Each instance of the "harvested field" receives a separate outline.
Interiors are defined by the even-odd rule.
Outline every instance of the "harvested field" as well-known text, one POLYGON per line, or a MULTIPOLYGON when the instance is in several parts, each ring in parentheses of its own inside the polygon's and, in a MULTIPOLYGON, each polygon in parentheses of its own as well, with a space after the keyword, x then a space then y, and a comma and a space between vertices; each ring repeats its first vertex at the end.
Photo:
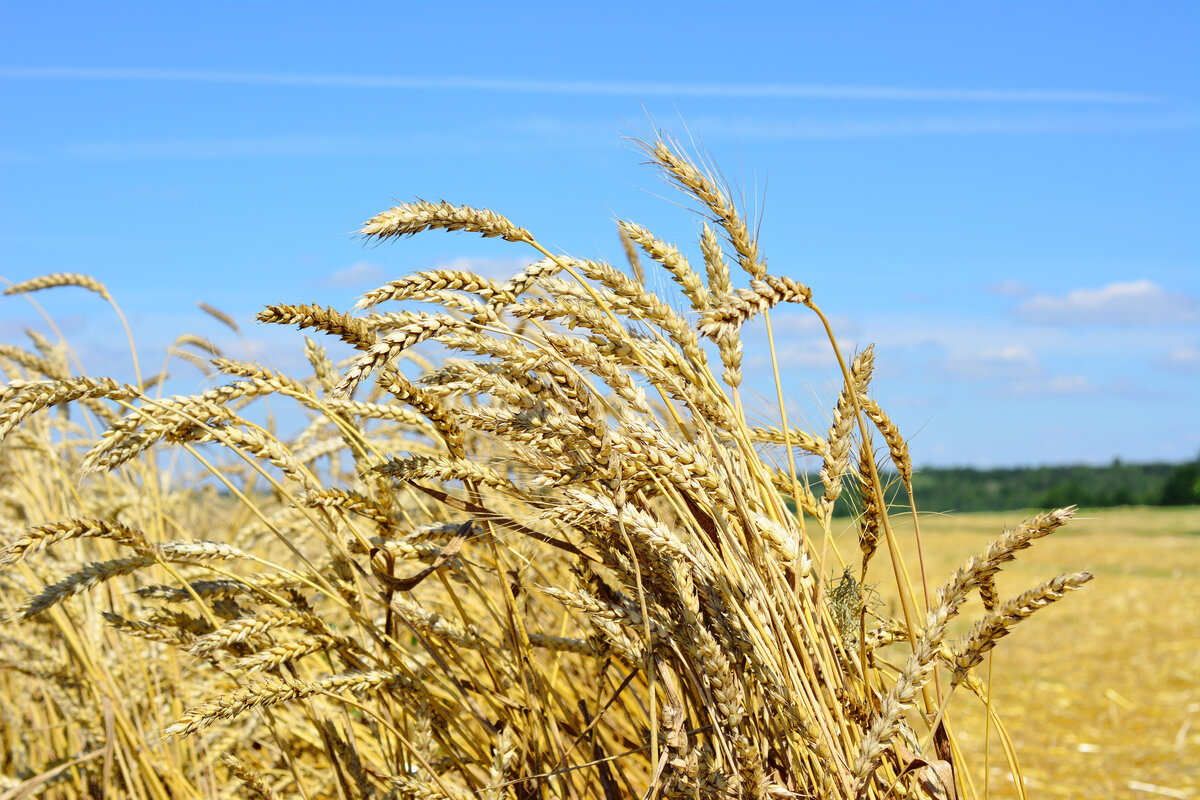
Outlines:
MULTIPOLYGON (((1081 510, 1069 528, 1037 544, 1031 555, 1008 566, 998 578, 1000 592, 1033 584, 1063 570, 1085 568, 1097 575, 1080 601, 1056 604, 1010 634, 992 655, 994 705, 1014 740, 1031 797, 1195 797, 1200 795, 1200 584, 1200 508, 1135 508, 1081 510)), ((1009 512, 921 517, 927 573, 942 576, 1024 515, 1009 512)), ((984 764, 983 715, 979 701, 964 692, 950 708, 957 739, 973 765, 984 764)), ((991 797, 1017 797, 993 728, 988 757, 991 768, 989 788, 991 797)), ((878 586, 886 606, 895 605, 888 585, 878 586)), ((898 517, 897 527, 911 537, 912 523, 898 517)), ((972 775, 982 795, 983 769, 972 775)))

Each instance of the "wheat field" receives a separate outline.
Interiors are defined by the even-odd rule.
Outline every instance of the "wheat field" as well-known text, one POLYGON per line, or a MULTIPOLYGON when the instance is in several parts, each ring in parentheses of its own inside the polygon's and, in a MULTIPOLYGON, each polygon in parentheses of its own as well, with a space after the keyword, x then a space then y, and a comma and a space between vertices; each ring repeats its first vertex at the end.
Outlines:
MULTIPOLYGON (((1200 625, 1200 508, 1130 508, 1081 509, 1070 527, 1038 548, 1040 561, 1020 561, 1006 568, 1007 581, 1035 580, 1040 571, 1085 567, 1097 576, 1085 603, 1064 603, 1047 610, 1034 623, 1016 630, 994 654, 992 688, 995 704, 1018 750, 1030 797, 1194 797, 1200 795, 1200 625)), ((922 516, 921 529, 931 570, 935 575, 951 567, 1012 519, 1011 512, 922 516)), ((965 703, 958 711, 958 739, 977 767, 973 777, 982 788, 984 777, 984 719, 978 706, 965 703)), ((996 761, 999 745, 992 730, 990 791, 993 797, 1017 797, 1006 769, 996 761)), ((884 586, 879 586, 884 609, 897 602, 884 586)), ((900 525, 908 537, 912 525, 900 525)))
MULTIPOLYGON (((2 345, 0 559, 0 798, 571 798, 664 797, 969 798, 1056 783, 1027 751, 1041 749, 988 694, 988 674, 1017 706, 1035 696, 1019 680, 1066 681, 1083 669, 1070 659, 1025 664, 1027 619, 1086 585, 1102 562, 1092 550, 1049 550, 1076 513, 1070 508, 993 520, 965 549, 910 534, 883 498, 911 493, 909 443, 871 394, 875 350, 845 351, 806 284, 769 272, 746 215, 711 169, 667 138, 642 144, 648 159, 699 213, 692 246, 671 244, 634 221, 617 222, 627 261, 622 267, 550 251, 531 231, 490 210, 419 200, 400 204, 366 221, 360 235, 375 243, 440 230, 501 239, 530 257, 528 266, 505 281, 451 269, 402 276, 363 295, 349 312, 311 305, 266 304, 258 323, 291 326, 311 369, 296 375, 225 354, 197 335, 182 334, 171 353, 211 372, 211 388, 188 396, 163 396, 158 372, 120 380, 86 375, 67 343, 33 333, 29 347, 2 345), (775 409, 752 407, 741 391, 746 326, 766 328, 769 363, 777 363, 769 313, 782 302, 801 305, 823 325, 842 383, 825 402, 826 428, 809 431, 775 409), (309 420, 300 431, 277 431, 262 402, 294 404, 309 420), (859 510, 850 531, 832 510, 843 495, 859 510), (1001 744, 983 752, 981 714, 1001 744)), ((109 305, 128 336, 118 302, 95 276, 56 273, 8 287, 10 296, 82 288, 109 305)), ((1101 660, 1111 643, 1084 630, 1086 659, 1101 660)), ((1062 605, 1106 609, 1111 587, 1062 605)), ((1070 719, 1044 723, 1060 737, 1082 735, 1070 719)))

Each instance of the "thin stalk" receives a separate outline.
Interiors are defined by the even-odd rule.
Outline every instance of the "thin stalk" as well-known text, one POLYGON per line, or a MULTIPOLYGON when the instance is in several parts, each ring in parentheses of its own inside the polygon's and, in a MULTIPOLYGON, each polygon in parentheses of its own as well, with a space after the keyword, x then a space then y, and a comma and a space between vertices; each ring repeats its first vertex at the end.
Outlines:
MULTIPOLYGON (((773 374, 776 390, 778 404, 788 463, 789 471, 792 481, 792 494, 796 509, 796 517, 801 536, 801 541, 807 546, 806 524, 804 520, 794 453, 791 445, 790 426, 787 419, 786 408, 779 372, 778 362, 769 310, 765 310, 764 318, 767 334, 773 374)), ((738 419, 743 418, 739 398, 738 413, 738 419)))
MULTIPOLYGON (((910 645, 915 654, 917 647, 917 631, 914 621, 915 614, 911 583, 901 557, 899 545, 891 525, 881 481, 874 459, 868 459, 868 468, 871 480, 871 488, 875 495, 881 511, 880 516, 886 539, 908 632, 910 645)), ((822 324, 836 356, 845 381, 848 393, 854 406, 856 421, 864 441, 870 438, 861 404, 854 386, 854 382, 828 319, 811 300, 806 305, 816 313, 822 324)), ((926 713, 932 713, 934 705, 926 686, 922 686, 922 693, 926 713)))

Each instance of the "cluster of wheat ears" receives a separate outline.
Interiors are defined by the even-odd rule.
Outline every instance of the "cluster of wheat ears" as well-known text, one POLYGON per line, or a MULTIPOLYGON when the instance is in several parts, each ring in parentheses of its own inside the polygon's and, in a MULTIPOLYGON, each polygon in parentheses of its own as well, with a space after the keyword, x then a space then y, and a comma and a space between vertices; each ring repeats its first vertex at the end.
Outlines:
MULTIPOLYGON (((499 237, 538 254, 504 283, 461 270, 420 271, 362 295, 354 315, 312 305, 268 305, 258 319, 340 338, 356 355, 337 364, 316 339, 304 339, 311 375, 299 377, 223 356, 197 337, 183 336, 175 347, 222 377, 215 387, 190 396, 161 397, 155 377, 130 383, 84 376, 63 345, 31 332, 33 347, 0 346, 8 383, 0 392, 0 740, 0 797, 334 798, 977 797, 947 709, 952 694, 989 702, 976 668, 1014 624, 1091 579, 1087 573, 1059 576, 1008 600, 997 595, 995 577, 1006 561, 1070 520, 1070 508, 1032 518, 1003 534, 932 592, 897 542, 884 497, 912 490, 908 444, 870 394, 873 350, 845 358, 808 286, 768 273, 746 220, 724 183, 668 139, 643 145, 650 158, 699 210, 703 274, 676 248, 635 223, 619 222, 629 270, 547 251, 529 231, 488 210, 422 201, 401 204, 367 221, 361 235, 375 241, 440 229, 499 237), (740 394, 744 328, 783 302, 802 304, 822 322, 843 377, 826 432, 805 431, 789 423, 751 425, 740 394), (304 407, 311 424, 287 438, 245 410, 274 395, 304 407), (843 492, 855 498, 858 538, 836 540, 832 507, 843 492), (670 275, 689 307, 648 290, 642 258, 670 275), (890 614, 868 601, 870 584, 895 581, 901 600, 890 614), (966 636, 950 637, 947 628, 976 594, 983 606, 966 636), (184 452, 202 467, 193 480, 173 461, 184 452)), ((70 284, 113 299, 96 279, 59 273, 9 287, 9 295, 70 284)), ((995 713, 989 723, 1020 786, 1017 758, 995 713)))

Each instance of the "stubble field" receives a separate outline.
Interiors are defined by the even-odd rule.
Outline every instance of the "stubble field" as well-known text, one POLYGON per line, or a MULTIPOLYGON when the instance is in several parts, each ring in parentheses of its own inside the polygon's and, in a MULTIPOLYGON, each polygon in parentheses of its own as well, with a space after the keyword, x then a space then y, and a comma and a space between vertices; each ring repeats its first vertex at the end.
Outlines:
MULTIPOLYGON (((1200 508, 1084 509, 1065 530, 1036 544, 1032 557, 1015 561, 998 578, 1000 591, 1034 583, 1059 572, 1086 567, 1097 578, 1071 602, 1054 604, 1014 631, 993 654, 992 700, 1016 747, 1030 797, 1187 797, 1200 796, 1200 508)), ((1013 527, 1024 515, 1016 512, 920 517, 923 549, 929 576, 945 575, 1005 527, 1013 527)), ((983 711, 978 699, 960 690, 950 709, 951 721, 970 764, 984 764, 983 711)), ((989 750, 991 797, 1017 797, 993 727, 989 750)), ((886 585, 879 586, 885 608, 895 605, 886 585)), ((913 524, 897 516, 897 526, 910 538, 913 524)), ((984 771, 972 775, 982 795, 984 771)))

